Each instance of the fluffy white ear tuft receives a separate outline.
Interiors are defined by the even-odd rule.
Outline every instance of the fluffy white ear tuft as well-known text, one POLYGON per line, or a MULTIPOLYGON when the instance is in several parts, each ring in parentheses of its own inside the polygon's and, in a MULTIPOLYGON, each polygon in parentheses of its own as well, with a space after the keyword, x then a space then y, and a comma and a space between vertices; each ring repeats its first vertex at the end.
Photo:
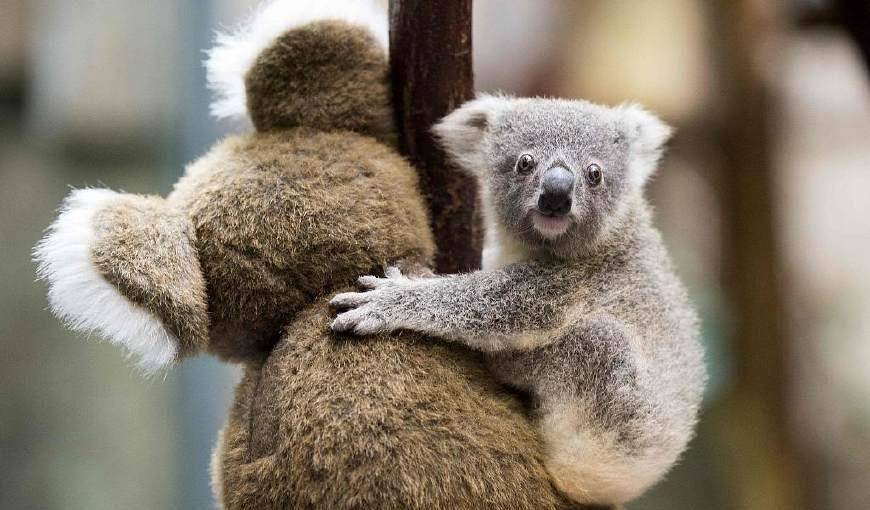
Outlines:
POLYGON ((138 366, 147 374, 151 374, 176 360, 178 341, 157 318, 129 301, 101 275, 91 258, 91 251, 96 235, 94 221, 95 214, 121 195, 110 190, 102 189, 80 189, 72 192, 65 200, 58 218, 50 227, 47 234, 34 249, 34 259, 38 264, 38 276, 49 284, 48 296, 51 310, 71 328, 84 333, 96 332, 112 343, 123 346, 128 352, 138 358, 138 366))
POLYGON ((633 182, 639 186, 643 186, 655 171, 666 144, 674 130, 653 114, 635 103, 629 103, 620 106, 618 110, 622 116, 625 134, 629 142, 631 152, 629 173, 633 182))
POLYGON ((317 20, 340 20, 352 24, 368 27, 376 39, 386 50, 388 43, 387 12, 373 0, 268 0, 261 4, 247 22, 232 32, 217 32, 216 46, 209 51, 206 63, 208 85, 215 95, 211 108, 212 115, 218 118, 243 119, 247 117, 245 76, 261 52, 270 46, 273 41, 289 30, 317 20))
POLYGON ((475 99, 467 102, 440 120, 432 129, 434 134, 440 141, 445 150, 455 163, 467 171, 474 173, 482 166, 481 155, 481 145, 485 135, 495 117, 511 98, 505 96, 481 95, 475 99))

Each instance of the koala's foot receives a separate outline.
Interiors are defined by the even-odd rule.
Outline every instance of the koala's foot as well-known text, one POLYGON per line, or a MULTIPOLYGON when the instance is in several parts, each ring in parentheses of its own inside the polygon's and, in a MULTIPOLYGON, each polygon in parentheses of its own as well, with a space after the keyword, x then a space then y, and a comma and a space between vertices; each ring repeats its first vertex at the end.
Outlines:
POLYGON ((542 417, 539 424, 541 436, 544 440, 546 450, 545 465, 555 486, 559 491, 578 503, 593 505, 609 505, 626 503, 636 498, 662 478, 674 461, 678 451, 663 445, 650 451, 635 451, 617 443, 613 431, 600 430, 587 426, 578 406, 564 406, 542 417))
POLYGON ((193 227, 185 216, 171 211, 162 198, 124 194, 105 189, 74 190, 65 200, 58 218, 34 250, 39 276, 50 285, 48 295, 52 311, 76 330, 87 333, 95 332, 108 341, 122 346, 137 359, 139 368, 151 374, 184 355, 197 351, 207 342, 207 315, 204 284, 193 244, 193 227))

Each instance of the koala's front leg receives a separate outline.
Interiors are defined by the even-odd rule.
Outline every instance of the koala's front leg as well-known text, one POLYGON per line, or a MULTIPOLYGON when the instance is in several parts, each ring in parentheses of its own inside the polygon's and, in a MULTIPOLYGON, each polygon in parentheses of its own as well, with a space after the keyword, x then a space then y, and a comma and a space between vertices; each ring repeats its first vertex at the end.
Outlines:
POLYGON ((363 276, 359 283, 370 291, 338 294, 330 302, 340 312, 331 325, 334 331, 363 335, 394 330, 409 330, 463 343, 473 348, 486 351, 527 348, 546 344, 555 337, 555 332, 565 322, 572 280, 556 269, 529 264, 512 266, 499 271, 478 271, 473 273, 427 278, 407 278, 394 268, 388 269, 385 278, 363 276))

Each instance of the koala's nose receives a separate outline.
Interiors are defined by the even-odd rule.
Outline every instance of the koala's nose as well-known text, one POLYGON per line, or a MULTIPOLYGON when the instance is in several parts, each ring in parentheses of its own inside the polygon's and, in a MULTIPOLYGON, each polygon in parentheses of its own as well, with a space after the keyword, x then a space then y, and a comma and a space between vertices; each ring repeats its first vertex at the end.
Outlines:
POLYGON ((561 216, 565 215, 570 211, 572 203, 572 197, 574 182, 574 177, 573 173, 562 167, 555 167, 546 171, 543 176, 541 184, 541 192, 538 202, 538 208, 540 212, 549 215, 557 215, 561 216))

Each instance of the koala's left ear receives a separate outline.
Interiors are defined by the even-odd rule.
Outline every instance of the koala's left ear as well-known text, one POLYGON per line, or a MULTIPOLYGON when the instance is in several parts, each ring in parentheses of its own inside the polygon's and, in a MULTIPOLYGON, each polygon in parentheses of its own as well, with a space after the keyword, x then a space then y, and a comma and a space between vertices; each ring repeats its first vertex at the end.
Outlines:
POLYGON ((639 186, 643 185, 655 171, 665 145, 673 133, 673 129, 653 114, 636 104, 628 103, 619 107, 623 125, 623 131, 629 142, 630 150, 630 171, 632 181, 639 186))
POLYGON ((482 154, 484 137, 498 113, 511 99, 504 96, 480 95, 475 99, 467 102, 446 116, 433 126, 432 131, 440 141, 442 146, 454 162, 467 171, 474 173, 484 163, 479 159, 482 154))

